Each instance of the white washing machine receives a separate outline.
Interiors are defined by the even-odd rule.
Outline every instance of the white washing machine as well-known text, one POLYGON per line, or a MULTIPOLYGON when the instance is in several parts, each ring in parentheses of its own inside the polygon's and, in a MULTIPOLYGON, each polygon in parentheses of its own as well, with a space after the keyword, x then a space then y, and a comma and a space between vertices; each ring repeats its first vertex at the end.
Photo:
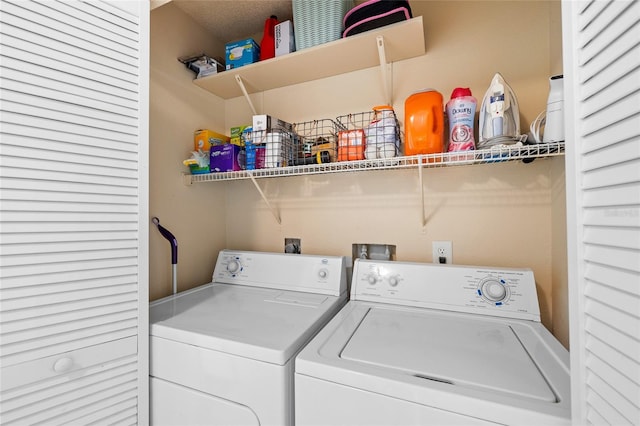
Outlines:
POLYGON ((526 269, 504 269, 395 262, 357 260, 354 267, 350 301, 299 354, 296 360, 295 385, 296 425, 485 425, 489 424, 546 425, 570 425, 570 380, 568 351, 541 324, 533 271, 526 269))
POLYGON ((150 387, 151 424, 156 425, 292 425, 294 418, 294 356, 347 301, 346 263, 343 257, 247 252, 222 250, 219 254, 211 283, 153 302, 150 306, 150 387))

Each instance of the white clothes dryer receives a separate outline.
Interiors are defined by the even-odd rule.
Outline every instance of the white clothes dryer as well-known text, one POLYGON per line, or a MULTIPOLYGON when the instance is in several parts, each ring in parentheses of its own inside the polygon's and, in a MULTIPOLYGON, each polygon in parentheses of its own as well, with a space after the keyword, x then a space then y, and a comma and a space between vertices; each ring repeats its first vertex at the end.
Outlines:
POLYGON ((345 303, 347 298, 346 263, 343 257, 267 253, 223 250, 219 254, 211 283, 150 303, 150 417, 152 425, 292 425, 294 418, 294 356, 345 303))
POLYGON ((395 425, 566 425, 570 425, 570 381, 568 352, 541 323, 535 282, 532 270, 441 265, 401 262, 355 260, 350 301, 297 356, 295 378, 296 425, 395 425))

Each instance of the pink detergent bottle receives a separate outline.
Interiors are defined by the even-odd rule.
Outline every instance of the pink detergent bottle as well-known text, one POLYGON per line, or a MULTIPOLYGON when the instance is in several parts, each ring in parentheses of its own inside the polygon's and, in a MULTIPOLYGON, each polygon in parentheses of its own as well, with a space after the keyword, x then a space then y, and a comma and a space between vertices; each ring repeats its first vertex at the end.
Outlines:
POLYGON ((477 100, 473 97, 469 88, 455 88, 452 93, 450 101, 446 104, 446 109, 449 122, 449 141, 448 152, 475 150, 474 127, 474 122, 477 100))

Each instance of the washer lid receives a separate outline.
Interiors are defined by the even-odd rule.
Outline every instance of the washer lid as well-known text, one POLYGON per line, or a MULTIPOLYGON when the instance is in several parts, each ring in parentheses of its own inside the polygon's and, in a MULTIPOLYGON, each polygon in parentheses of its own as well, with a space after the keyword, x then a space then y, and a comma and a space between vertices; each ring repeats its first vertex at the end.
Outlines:
POLYGON ((219 284, 209 284, 150 304, 150 331, 151 335, 240 356, 283 365, 307 342, 339 306, 344 297, 243 286, 219 284))
POLYGON ((448 383, 457 386, 502 392, 555 403, 556 397, 508 322, 437 315, 439 314, 371 308, 341 353, 342 358, 372 365, 401 370, 416 377, 448 383))

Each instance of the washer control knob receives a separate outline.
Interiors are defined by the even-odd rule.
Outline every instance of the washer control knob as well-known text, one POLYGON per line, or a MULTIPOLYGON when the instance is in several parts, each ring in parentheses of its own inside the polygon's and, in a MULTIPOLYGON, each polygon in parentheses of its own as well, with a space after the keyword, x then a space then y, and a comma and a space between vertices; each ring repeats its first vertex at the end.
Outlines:
POLYGON ((490 279, 483 282, 481 286, 481 290, 484 295, 488 300, 496 302, 504 300, 507 295, 507 291, 505 286, 498 281, 494 279, 490 279))
POLYGON ((226 268, 228 272, 234 274, 240 271, 241 267, 241 263, 236 259, 232 259, 227 263, 227 267, 226 268))
POLYGON ((391 276, 393 277, 389 277, 389 282, 390 286, 395 287, 397 286, 399 282, 397 277, 395 276, 391 276))
POLYGON ((377 277, 373 275, 370 275, 368 278, 368 280, 369 284, 374 285, 378 282, 377 277))
POLYGON ((318 271, 318 277, 321 279, 326 279, 328 276, 328 270, 324 268, 323 268, 318 271))

